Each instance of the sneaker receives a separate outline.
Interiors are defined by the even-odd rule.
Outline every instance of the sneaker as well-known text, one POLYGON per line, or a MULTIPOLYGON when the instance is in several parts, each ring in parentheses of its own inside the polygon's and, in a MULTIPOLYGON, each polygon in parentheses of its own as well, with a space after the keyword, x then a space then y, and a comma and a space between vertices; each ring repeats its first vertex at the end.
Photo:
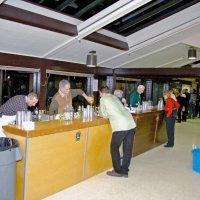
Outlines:
POLYGON ((106 174, 110 176, 121 177, 122 177, 122 174, 120 174, 116 172, 113 170, 111 171, 107 171, 106 174))

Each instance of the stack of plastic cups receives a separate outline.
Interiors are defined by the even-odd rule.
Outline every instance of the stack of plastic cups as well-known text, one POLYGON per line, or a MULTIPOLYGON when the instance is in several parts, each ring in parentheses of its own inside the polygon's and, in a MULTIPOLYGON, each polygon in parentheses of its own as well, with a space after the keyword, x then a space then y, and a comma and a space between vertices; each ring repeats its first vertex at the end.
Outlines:
POLYGON ((159 100, 158 102, 157 109, 160 110, 161 110, 161 101, 159 100))
POLYGON ((32 121, 32 116, 31 111, 17 111, 16 116, 16 125, 18 125, 18 127, 22 127, 23 122, 28 121, 32 121))
POLYGON ((164 101, 160 100, 160 109, 163 110, 163 102, 164 101))
POLYGON ((159 110, 163 110, 163 102, 164 101, 160 100, 159 99, 157 109, 159 110))
POLYGON ((32 121, 32 116, 31 111, 27 111, 25 114, 25 121, 32 121))
POLYGON ((91 106, 89 105, 87 105, 87 121, 90 121, 90 110, 91 106))
POLYGON ((92 121, 94 116, 93 117, 94 111, 93 107, 90 107, 89 118, 90 121, 92 121))
POLYGON ((88 113, 87 115, 87 109, 85 108, 83 108, 82 121, 85 122, 87 121, 87 117, 88 113))
POLYGON ((145 111, 147 110, 147 103, 148 102, 144 101, 142 103, 142 110, 145 111))
POLYGON ((16 116, 16 125, 19 127, 21 127, 22 123, 22 111, 17 111, 16 116))

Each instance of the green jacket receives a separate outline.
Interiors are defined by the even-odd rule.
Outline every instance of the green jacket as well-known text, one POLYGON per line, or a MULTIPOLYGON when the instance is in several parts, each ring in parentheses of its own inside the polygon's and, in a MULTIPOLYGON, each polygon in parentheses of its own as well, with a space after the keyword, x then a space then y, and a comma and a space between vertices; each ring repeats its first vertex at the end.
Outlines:
POLYGON ((100 102, 100 110, 101 114, 104 118, 108 118, 110 122, 112 129, 113 133, 115 131, 124 131, 132 129, 136 127, 136 125, 132 116, 129 112, 129 111, 125 109, 125 108, 117 97, 113 95, 109 94, 107 96, 101 97, 100 102))
POLYGON ((139 104, 140 106, 141 100, 140 94, 136 91, 135 90, 132 94, 131 92, 130 99, 130 105, 133 107, 138 107, 139 104))

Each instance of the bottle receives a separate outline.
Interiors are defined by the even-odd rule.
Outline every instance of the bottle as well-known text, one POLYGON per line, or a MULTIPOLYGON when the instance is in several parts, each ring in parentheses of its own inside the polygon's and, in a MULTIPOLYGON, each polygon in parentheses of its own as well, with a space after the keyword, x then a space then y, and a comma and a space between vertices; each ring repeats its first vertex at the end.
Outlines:
POLYGON ((38 121, 38 116, 39 112, 37 106, 33 112, 33 119, 34 121, 38 121))
POLYGON ((196 145, 194 143, 192 146, 193 151, 195 148, 196 150, 196 145))
POLYGON ((81 111, 83 112, 84 108, 83 104, 81 107, 81 111))
POLYGON ((80 104, 78 107, 78 113, 80 114, 82 110, 80 104))

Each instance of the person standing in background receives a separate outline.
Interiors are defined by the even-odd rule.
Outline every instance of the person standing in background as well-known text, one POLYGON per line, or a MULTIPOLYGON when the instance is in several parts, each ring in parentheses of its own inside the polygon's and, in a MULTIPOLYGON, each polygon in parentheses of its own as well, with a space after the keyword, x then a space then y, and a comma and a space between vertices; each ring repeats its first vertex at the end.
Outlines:
POLYGON ((196 106, 197 98, 196 90, 194 88, 190 95, 189 105, 188 109, 189 107, 188 112, 188 118, 191 119, 191 117, 194 119, 196 115, 196 109, 195 111, 196 106))
POLYGON ((175 93, 176 93, 176 89, 169 90, 170 92, 170 97, 176 101, 177 101, 175 93))
POLYGON ((119 98, 119 99, 125 107, 128 107, 128 104, 125 98, 123 98, 123 91, 121 90, 115 90, 114 93, 115 96, 119 98))
POLYGON ((184 88, 181 93, 181 97, 183 97, 183 101, 182 116, 182 122, 186 122, 187 118, 188 108, 189 102, 186 97, 185 90, 184 88))
POLYGON ((185 109, 186 113, 186 118, 188 115, 188 108, 189 110, 188 106, 189 107, 190 93, 189 94, 187 87, 184 91, 184 92, 186 96, 186 105, 185 109))
POLYGON ((70 89, 70 82, 64 79, 60 81, 59 85, 59 89, 57 93, 53 96, 49 109, 49 115, 59 114, 63 114, 66 107, 72 107, 72 98, 76 97, 74 96, 82 95, 89 103, 93 102, 94 98, 90 96, 88 96, 82 91, 84 90, 78 89, 70 89))
POLYGON ((133 107, 139 107, 137 106, 141 105, 141 94, 144 92, 145 88, 143 85, 139 85, 137 88, 137 91, 133 91, 135 92, 131 93, 130 98, 130 105, 133 107))
POLYGON ((185 94, 188 101, 189 103, 190 96, 190 92, 189 94, 187 87, 185 90, 185 94))
POLYGON ((106 86, 102 86, 99 91, 100 95, 100 116, 105 117, 103 118, 108 118, 110 122, 112 130, 111 149, 111 153, 113 168, 113 170, 107 172, 107 175, 111 176, 120 177, 128 177, 129 166, 131 161, 133 144, 135 129, 136 125, 132 116, 125 108, 117 97, 109 93, 109 88, 106 86), (121 163, 119 147, 123 144, 123 156, 122 163, 121 163))
POLYGON ((168 141, 166 145, 163 146, 166 147, 173 147, 174 145, 174 136, 175 124, 175 120, 176 116, 173 114, 177 112, 176 109, 179 109, 180 106, 178 102, 171 98, 171 94, 169 90, 164 90, 163 93, 163 95, 165 99, 166 103, 164 107, 165 115, 166 125, 168 141))
POLYGON ((181 123, 182 119, 182 110, 184 106, 184 97, 181 96, 180 91, 177 90, 175 93, 176 98, 178 103, 179 103, 180 107, 178 109, 178 123, 181 123))
POLYGON ((200 119, 200 92, 197 96, 196 110, 196 117, 199 117, 200 119))

